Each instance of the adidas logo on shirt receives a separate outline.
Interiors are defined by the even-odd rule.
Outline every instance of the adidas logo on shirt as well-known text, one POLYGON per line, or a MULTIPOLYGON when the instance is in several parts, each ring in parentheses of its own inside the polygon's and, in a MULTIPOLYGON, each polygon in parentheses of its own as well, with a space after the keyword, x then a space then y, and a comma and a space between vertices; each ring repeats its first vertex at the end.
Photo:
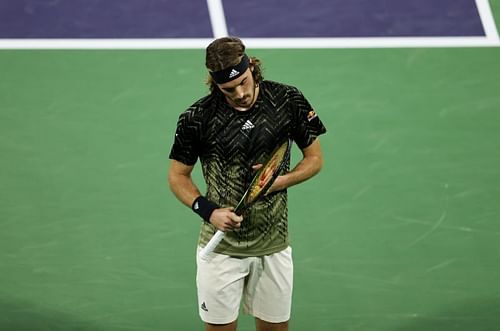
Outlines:
POLYGON ((241 129, 243 130, 247 130, 251 129, 255 127, 253 123, 249 120, 247 120, 244 124, 241 129))
POLYGON ((232 78, 238 75, 239 73, 237 70, 233 69, 232 70, 229 75, 229 78, 232 78))

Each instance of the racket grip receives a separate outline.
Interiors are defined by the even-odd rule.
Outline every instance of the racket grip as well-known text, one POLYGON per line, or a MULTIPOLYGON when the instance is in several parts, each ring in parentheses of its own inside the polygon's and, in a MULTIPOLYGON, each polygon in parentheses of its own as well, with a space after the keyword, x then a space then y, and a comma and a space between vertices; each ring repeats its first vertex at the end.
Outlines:
POLYGON ((220 230, 217 230, 217 231, 214 235, 206 245, 199 253, 200 258, 204 260, 207 260, 209 256, 215 249, 222 240, 224 237, 224 232, 220 230))

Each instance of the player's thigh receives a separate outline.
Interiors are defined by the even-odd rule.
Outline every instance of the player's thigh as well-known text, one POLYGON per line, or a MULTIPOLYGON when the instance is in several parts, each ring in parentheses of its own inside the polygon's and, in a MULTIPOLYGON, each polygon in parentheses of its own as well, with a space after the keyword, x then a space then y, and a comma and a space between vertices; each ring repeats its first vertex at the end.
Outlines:
POLYGON ((244 307, 247 312, 256 317, 264 321, 272 323, 280 323, 287 322, 290 318, 293 284, 293 265, 291 248, 290 247, 280 252, 267 256, 261 257, 259 265, 254 266, 248 278, 248 282, 245 291, 244 307))
POLYGON ((204 260, 197 256, 197 274, 196 278, 198 295, 199 313, 202 320, 207 323, 214 324, 229 324, 237 319, 243 291, 247 267, 245 267, 245 259, 240 259, 232 258, 228 256, 214 253, 208 260, 204 260))

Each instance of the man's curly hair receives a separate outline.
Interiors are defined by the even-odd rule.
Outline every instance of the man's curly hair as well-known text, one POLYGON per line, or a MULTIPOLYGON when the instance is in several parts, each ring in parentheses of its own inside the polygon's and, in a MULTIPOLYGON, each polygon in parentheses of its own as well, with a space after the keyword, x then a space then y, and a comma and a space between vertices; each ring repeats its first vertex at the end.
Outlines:
MULTIPOLYGON (((235 37, 225 37, 214 40, 206 49, 206 58, 205 62, 206 68, 210 71, 219 71, 238 64, 241 60, 241 58, 245 52, 245 46, 239 38, 235 37)), ((256 84, 260 83, 263 79, 261 64, 261 62, 258 58, 249 56, 250 62, 250 67, 253 68, 252 74, 256 84)), ((212 92, 220 91, 217 85, 210 75, 209 73, 206 82, 212 92)))

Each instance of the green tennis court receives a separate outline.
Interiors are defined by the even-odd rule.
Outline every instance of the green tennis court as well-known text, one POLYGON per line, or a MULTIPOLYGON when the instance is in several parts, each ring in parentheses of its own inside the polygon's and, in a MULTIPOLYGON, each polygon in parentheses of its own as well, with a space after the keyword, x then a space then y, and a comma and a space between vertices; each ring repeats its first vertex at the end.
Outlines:
MULTIPOLYGON (((290 222, 296 273, 291 330, 490 331, 500 328, 500 84, 500 48, 411 48, 399 49, 249 50, 264 61, 265 77, 301 87, 330 131, 320 139, 325 153, 325 167, 318 177, 290 190, 290 222)), ((175 199, 166 185, 168 156, 178 114, 206 92, 203 50, 97 51, 6 51, 0 51, 0 186, 0 331, 56 331, 195 330, 203 327, 197 315, 194 260, 199 218, 175 199)), ((253 319, 242 315, 239 330, 253 330, 253 319)))

